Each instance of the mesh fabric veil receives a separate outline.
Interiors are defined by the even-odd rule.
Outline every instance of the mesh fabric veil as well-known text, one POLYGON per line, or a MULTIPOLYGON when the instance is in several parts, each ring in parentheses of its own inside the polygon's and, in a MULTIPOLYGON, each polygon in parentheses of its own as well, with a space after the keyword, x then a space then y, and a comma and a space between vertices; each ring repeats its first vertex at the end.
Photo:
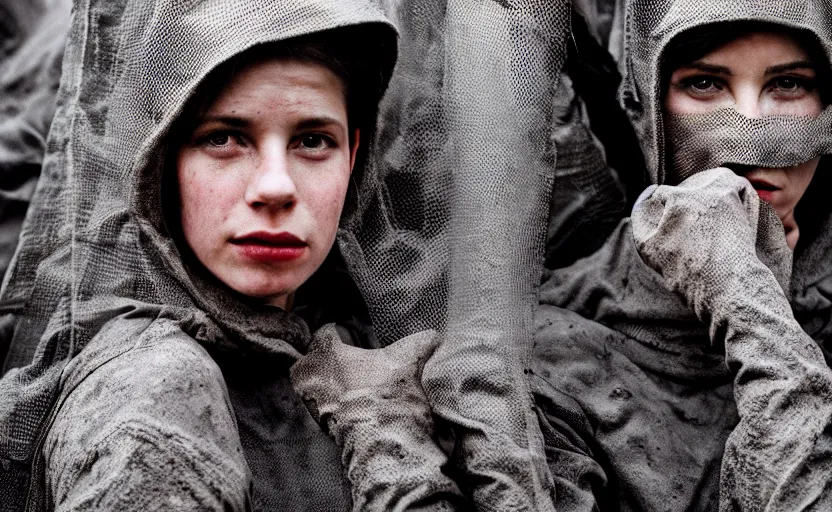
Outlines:
POLYGON ((543 244, 556 158, 551 132, 554 119, 554 99, 566 53, 570 6, 565 1, 408 1, 386 3, 402 34, 401 55, 381 112, 378 166, 382 180, 381 201, 368 216, 353 243, 341 244, 345 255, 355 255, 359 247, 364 258, 347 257, 370 306, 376 332, 384 344, 426 327, 440 329, 444 340, 424 369, 423 384, 435 413, 457 428, 458 441, 457 461, 478 507, 484 510, 547 510, 551 489, 543 458, 542 444, 525 376, 531 345, 532 319, 542 267, 543 244))

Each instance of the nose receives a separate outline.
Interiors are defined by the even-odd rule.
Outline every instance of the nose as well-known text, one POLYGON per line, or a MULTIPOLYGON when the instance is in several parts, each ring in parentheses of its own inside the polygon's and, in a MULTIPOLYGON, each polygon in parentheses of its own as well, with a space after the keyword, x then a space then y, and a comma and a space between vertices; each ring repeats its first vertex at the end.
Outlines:
POLYGON ((751 118, 758 118, 762 117, 761 102, 760 92, 757 88, 750 86, 744 86, 736 89, 734 93, 737 110, 746 117, 751 118))
POLYGON ((279 209, 289 208, 294 205, 297 199, 297 188, 291 175, 289 158, 285 151, 281 151, 282 145, 274 144, 260 152, 259 159, 254 165, 256 166, 246 190, 245 199, 248 205, 257 208, 267 207, 279 209))

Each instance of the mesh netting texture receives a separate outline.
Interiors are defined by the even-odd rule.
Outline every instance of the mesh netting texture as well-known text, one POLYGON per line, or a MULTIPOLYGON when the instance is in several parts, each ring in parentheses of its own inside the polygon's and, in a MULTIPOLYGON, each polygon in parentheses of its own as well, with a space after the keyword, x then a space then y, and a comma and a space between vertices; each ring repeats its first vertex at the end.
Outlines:
POLYGON ((751 119, 732 109, 700 115, 667 115, 667 143, 672 155, 673 181, 678 183, 695 173, 718 167, 736 165, 752 167, 785 168, 799 165, 832 152, 832 108, 828 108, 817 118, 773 116, 751 119))
POLYGON ((364 252, 363 267, 354 271, 374 315, 373 324, 383 344, 425 327, 437 329, 443 341, 423 370, 422 381, 434 412, 457 430, 459 448, 455 453, 455 465, 472 488, 467 490, 482 510, 520 509, 547 510, 551 488, 543 462, 542 442, 533 413, 525 375, 531 344, 531 320, 541 268, 547 214, 556 162, 556 149, 550 135, 555 119, 554 100, 564 59, 570 12, 568 2, 390 2, 387 9, 402 31, 402 54, 381 111, 379 173, 383 178, 382 208, 389 211, 385 225, 371 219, 358 233, 355 245, 341 246, 345 255, 364 252), (378 229, 400 231, 393 237, 378 229), (378 241, 396 243, 386 247, 378 241))

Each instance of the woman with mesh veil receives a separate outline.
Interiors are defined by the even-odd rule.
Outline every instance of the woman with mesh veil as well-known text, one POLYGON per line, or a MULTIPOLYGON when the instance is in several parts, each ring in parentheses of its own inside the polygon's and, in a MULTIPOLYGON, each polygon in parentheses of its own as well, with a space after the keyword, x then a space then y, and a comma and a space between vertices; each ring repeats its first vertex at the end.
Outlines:
POLYGON ((0 382, 0 499, 4 510, 355 510, 455 509, 465 503, 455 483, 440 471, 447 457, 434 443, 432 417, 418 377, 423 361, 435 346, 430 331, 378 348, 360 297, 333 242, 344 236, 375 180, 366 162, 379 100, 391 75, 396 55, 396 30, 372 2, 155 2, 106 0, 76 4, 47 164, 4 298, 29 293, 15 337, 41 339, 30 365, 10 370, 0 382), (310 399, 311 416, 300 396, 310 399))
POLYGON ((568 268, 546 274, 537 319, 533 382, 550 464, 558 489, 558 503, 563 510, 828 510, 832 505, 829 426, 832 422, 832 375, 823 356, 831 336, 832 210, 824 196, 829 187, 827 156, 830 152, 829 68, 832 61, 832 5, 827 1, 632 1, 626 4, 624 75, 620 98, 639 134, 654 184, 638 200, 631 218, 624 221, 600 251, 568 268))

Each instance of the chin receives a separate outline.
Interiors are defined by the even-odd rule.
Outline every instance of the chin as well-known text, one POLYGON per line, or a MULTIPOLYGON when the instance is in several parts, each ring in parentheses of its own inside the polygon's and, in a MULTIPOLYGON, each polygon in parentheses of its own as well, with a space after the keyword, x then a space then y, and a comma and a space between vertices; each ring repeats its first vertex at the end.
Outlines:
POLYGON ((294 279, 274 279, 274 276, 263 276, 253 272, 252 275, 237 275, 235 279, 223 280, 228 286, 238 293, 263 301, 269 301, 276 297, 284 297, 296 291, 302 282, 296 283, 294 279))

